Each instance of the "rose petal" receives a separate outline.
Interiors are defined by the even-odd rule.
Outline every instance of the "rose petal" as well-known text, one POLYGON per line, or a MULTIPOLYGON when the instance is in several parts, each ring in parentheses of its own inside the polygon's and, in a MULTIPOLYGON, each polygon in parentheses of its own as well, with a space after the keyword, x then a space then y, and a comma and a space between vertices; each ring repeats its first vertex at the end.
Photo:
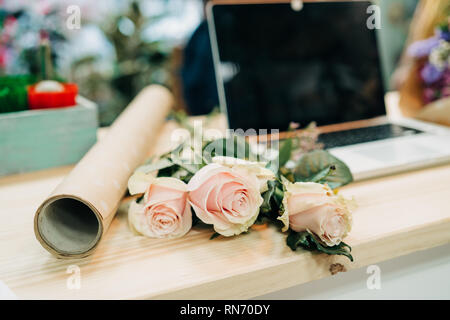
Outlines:
POLYGON ((190 180, 187 186, 188 187, 188 191, 192 191, 197 189, 201 187, 203 185, 204 181, 215 174, 220 172, 224 172, 226 168, 220 165, 216 164, 207 164, 209 165, 205 166, 195 173, 195 174, 190 180))
POLYGON ((255 174, 245 168, 237 170, 213 163, 206 166, 197 172, 188 184, 189 196, 189 201, 200 220, 208 224, 212 224, 217 232, 226 236, 240 233, 246 231, 254 222, 259 212, 259 208, 263 201, 259 191, 259 182, 255 174))
POLYGON ((184 201, 180 201, 185 197, 186 193, 181 191, 162 186, 163 185, 152 184, 149 188, 147 196, 148 200, 146 204, 147 207, 152 206, 158 203, 164 203, 174 201, 178 202, 180 206, 184 207, 184 201))
POLYGON ((148 188, 144 198, 146 203, 138 203, 134 201, 130 205, 128 217, 132 229, 145 236, 157 238, 174 238, 182 236, 188 232, 192 225, 192 215, 189 204, 187 200, 187 185, 183 182, 174 178, 155 178, 148 188))
POLYGON ((128 189, 130 194, 133 195, 141 193, 145 193, 149 186, 155 178, 152 174, 145 174, 147 173, 137 171, 129 178, 128 183, 128 189))

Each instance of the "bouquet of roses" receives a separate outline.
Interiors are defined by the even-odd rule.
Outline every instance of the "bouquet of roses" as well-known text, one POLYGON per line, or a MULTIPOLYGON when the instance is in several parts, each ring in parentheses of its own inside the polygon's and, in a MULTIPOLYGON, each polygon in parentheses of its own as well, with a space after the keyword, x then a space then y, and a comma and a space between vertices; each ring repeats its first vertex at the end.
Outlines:
POLYGON ((291 137, 281 141, 273 140, 253 144, 240 135, 230 135, 217 139, 209 139, 202 137, 200 141, 184 141, 172 151, 152 159, 137 169, 128 182, 129 193, 137 196, 130 205, 128 214, 130 227, 140 235, 156 238, 175 238, 184 236, 196 222, 211 225, 214 230, 211 239, 219 236, 232 237, 248 231, 254 223, 274 223, 283 233, 288 231, 287 244, 293 251, 300 247, 307 250, 347 256, 352 261, 351 248, 342 241, 351 229, 353 202, 337 194, 337 188, 352 181, 352 175, 345 164, 324 150, 317 149, 316 134, 307 130, 299 134, 292 132, 291 137))

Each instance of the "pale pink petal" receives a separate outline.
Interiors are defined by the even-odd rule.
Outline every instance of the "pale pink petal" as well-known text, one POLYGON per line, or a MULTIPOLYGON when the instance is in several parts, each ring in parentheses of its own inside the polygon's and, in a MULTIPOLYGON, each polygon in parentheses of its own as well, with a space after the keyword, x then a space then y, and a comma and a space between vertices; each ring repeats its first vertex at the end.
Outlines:
POLYGON ((220 165, 216 164, 210 164, 206 166, 205 166, 198 171, 196 173, 191 179, 187 185, 188 191, 192 191, 197 189, 201 187, 208 178, 220 172, 224 172, 229 171, 229 169, 220 165))
POLYGON ((153 205, 157 203, 162 203, 173 200, 179 200, 183 198, 183 197, 186 193, 185 192, 169 188, 159 185, 155 185, 151 184, 149 188, 146 205, 148 206, 153 205))
POLYGON ((325 204, 329 203, 333 200, 330 197, 322 194, 312 193, 304 193, 300 194, 291 195, 288 199, 287 203, 288 201, 289 212, 293 214, 301 212, 309 209, 315 207, 325 204))
POLYGON ((195 203, 191 202, 190 203, 196 214, 199 219, 206 224, 211 224, 219 226, 222 228, 226 228, 229 224, 225 221, 216 216, 206 212, 206 211, 199 207, 195 204, 195 203))
POLYGON ((200 220, 206 223, 214 225, 215 230, 219 230, 221 234, 226 235, 237 234, 246 230, 254 221, 259 211, 259 207, 263 201, 259 191, 259 181, 254 173, 252 174, 247 170, 241 170, 242 174, 227 167, 215 164, 211 164, 206 166, 197 172, 188 184, 189 196, 189 201, 200 220))
POLYGON ((328 205, 320 205, 301 212, 296 214, 289 215, 289 224, 291 229, 297 232, 309 230, 319 235, 321 234, 321 228, 322 222, 326 216, 329 212, 334 210, 334 208, 328 205))
POLYGON ((172 238, 179 237, 188 232, 192 225, 192 215, 189 204, 187 200, 187 185, 181 181, 174 178, 156 178, 149 187, 146 193, 145 201, 145 205, 139 205, 134 202, 130 205, 129 216, 130 223, 136 231, 146 236, 158 238, 172 238))

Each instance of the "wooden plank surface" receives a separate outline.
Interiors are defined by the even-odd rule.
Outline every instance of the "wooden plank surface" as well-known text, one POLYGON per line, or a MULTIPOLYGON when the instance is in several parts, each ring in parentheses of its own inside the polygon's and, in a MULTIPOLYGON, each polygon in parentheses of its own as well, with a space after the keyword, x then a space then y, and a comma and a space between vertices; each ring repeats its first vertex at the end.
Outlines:
MULTIPOLYGON (((285 244, 285 235, 266 225, 253 227, 250 233, 230 239, 223 238, 209 239, 212 233, 210 229, 194 227, 185 238, 172 240, 150 239, 133 235, 127 225, 126 213, 127 203, 123 203, 105 238, 92 256, 76 260, 60 260, 53 257, 39 245, 33 234, 33 216, 37 207, 71 169, 66 167, 26 174, 5 177, 0 180, 0 278, 19 298, 94 299, 197 298, 249 298, 331 275, 330 264, 341 263, 348 270, 450 242, 450 165, 446 165, 352 184, 342 189, 342 193, 347 196, 354 196, 360 206, 354 214, 354 227, 346 242, 352 245, 355 262, 351 263, 345 258, 314 254, 302 251, 292 252, 285 244), (79 266, 81 285, 79 289, 69 289, 67 283, 75 274, 67 272, 79 266)), ((161 139, 156 149, 169 148, 166 140, 161 139)), ((167 137, 173 128, 169 123, 162 135, 167 137)))

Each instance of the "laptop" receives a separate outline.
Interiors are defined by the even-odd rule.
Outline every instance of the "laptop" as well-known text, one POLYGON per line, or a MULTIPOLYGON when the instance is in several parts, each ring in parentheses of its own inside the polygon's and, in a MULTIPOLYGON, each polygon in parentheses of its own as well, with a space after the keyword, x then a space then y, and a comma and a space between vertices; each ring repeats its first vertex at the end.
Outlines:
POLYGON ((368 27, 370 1, 333 1, 329 2, 305 2, 300 6, 289 3, 263 3, 241 4, 221 2, 210 3, 207 9, 207 16, 221 111, 226 114, 230 129, 273 129, 286 130, 292 121, 304 126, 313 121, 325 131, 319 137, 325 148, 348 165, 355 180, 359 180, 434 165, 450 162, 450 128, 401 117, 393 119, 386 116, 385 93, 382 80, 381 65, 376 29, 368 27))

